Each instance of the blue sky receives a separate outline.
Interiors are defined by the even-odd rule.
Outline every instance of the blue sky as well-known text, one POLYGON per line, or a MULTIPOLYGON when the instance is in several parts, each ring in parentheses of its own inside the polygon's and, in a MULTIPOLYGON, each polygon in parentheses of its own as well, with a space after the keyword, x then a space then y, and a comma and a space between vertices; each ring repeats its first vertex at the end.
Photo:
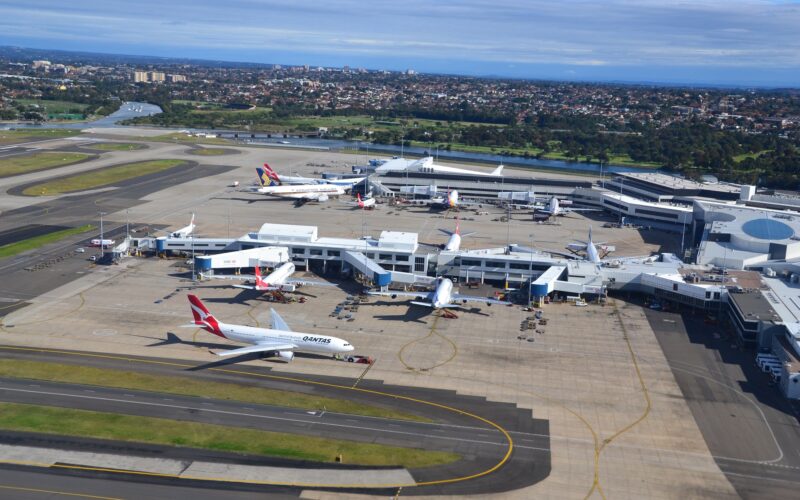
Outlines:
POLYGON ((319 3, 263 0, 159 0, 120 1, 0 0, 0 45, 272 63, 364 67, 375 69, 414 69, 425 72, 507 76, 516 78, 783 86, 800 86, 800 1, 734 0, 670 1, 666 0, 546 1, 535 0, 393 1, 328 0, 319 3))

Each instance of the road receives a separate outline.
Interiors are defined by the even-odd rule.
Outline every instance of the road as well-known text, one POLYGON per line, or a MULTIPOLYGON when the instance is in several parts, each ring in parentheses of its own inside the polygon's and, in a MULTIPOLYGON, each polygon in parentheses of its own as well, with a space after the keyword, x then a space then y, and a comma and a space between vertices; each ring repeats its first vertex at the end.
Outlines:
MULTIPOLYGON (((509 460, 490 474, 467 481, 404 489, 402 495, 487 493, 513 490, 534 484, 548 476, 550 469, 550 446, 549 427, 546 421, 531 418, 531 413, 508 404, 489 402, 482 398, 460 396, 450 391, 391 386, 368 380, 360 383, 359 390, 352 390, 353 380, 328 377, 315 377, 304 383, 303 377, 284 374, 270 378, 269 370, 258 367, 229 365, 197 367, 187 361, 131 357, 117 360, 114 356, 98 357, 73 351, 69 355, 54 351, 20 350, 0 347, 0 358, 37 360, 118 369, 121 362, 125 362, 125 369, 169 376, 195 377, 201 379, 245 384, 254 388, 267 387, 355 400, 371 405, 392 406, 430 418, 434 423, 425 423, 340 414, 325 411, 309 412, 283 407, 72 384, 26 380, 0 379, 0 400, 194 421, 232 426, 431 449, 453 451, 462 455, 464 459, 448 465, 410 470, 417 483, 485 472, 500 462, 508 449, 508 441, 500 431, 466 414, 473 413, 497 423, 509 432, 515 446, 509 460), (435 405, 398 400, 396 396, 433 402, 435 405), (462 411, 446 410, 445 405, 462 411)), ((175 448, 164 447, 163 453, 177 453, 175 448)))
POLYGON ((800 488, 800 425, 793 409, 776 388, 769 385, 769 378, 754 365, 755 353, 751 350, 740 350, 720 326, 704 324, 704 315, 682 314, 648 310, 646 314, 671 367, 674 375, 716 462, 743 498, 792 498, 800 488))

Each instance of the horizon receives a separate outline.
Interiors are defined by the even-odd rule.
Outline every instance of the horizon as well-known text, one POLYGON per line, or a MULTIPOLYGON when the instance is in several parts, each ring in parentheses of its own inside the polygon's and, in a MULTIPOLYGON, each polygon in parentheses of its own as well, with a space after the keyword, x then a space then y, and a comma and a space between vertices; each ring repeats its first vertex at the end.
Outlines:
POLYGON ((651 0, 635 5, 619 0, 596 4, 581 0, 557 7, 541 1, 523 2, 512 0, 491 4, 481 0, 446 6, 409 3, 399 6, 382 1, 362 7, 351 0, 343 0, 322 6, 285 5, 271 0, 237 0, 222 6, 208 2, 192 3, 184 0, 165 6, 149 0, 133 5, 114 0, 98 6, 87 0, 77 0, 66 6, 54 0, 45 0, 35 9, 15 0, 0 7, 0 45, 110 55, 202 60, 246 64, 367 68, 371 70, 403 71, 409 69, 428 74, 511 79, 678 86, 800 88, 800 3, 796 0, 742 0, 735 2, 712 0, 680 5, 664 0, 651 0), (143 13, 161 11, 157 20, 143 13))

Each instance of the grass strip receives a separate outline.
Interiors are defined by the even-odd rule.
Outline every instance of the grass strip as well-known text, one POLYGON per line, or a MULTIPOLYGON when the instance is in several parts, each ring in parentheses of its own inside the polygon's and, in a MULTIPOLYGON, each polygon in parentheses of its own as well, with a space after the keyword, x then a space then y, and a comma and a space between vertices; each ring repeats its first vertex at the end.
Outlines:
POLYGON ((94 225, 86 225, 75 228, 71 228, 53 232, 12 243, 6 245, 0 246, 0 258, 10 257, 29 250, 35 249, 48 244, 56 242, 69 236, 86 232, 94 229, 94 225))
POLYGON ((91 156, 87 154, 79 153, 41 152, 23 156, 13 156, 0 159, 0 177, 6 177, 69 165, 86 159, 91 156))
POLYGON ((96 143, 88 146, 90 149, 106 151, 123 151, 144 149, 146 147, 142 144, 130 143, 96 143))
POLYGON ((174 394, 288 407, 314 411, 319 410, 376 417, 428 422, 432 420, 410 414, 342 399, 323 397, 296 392, 261 388, 230 383, 223 383, 176 376, 158 376, 131 371, 104 369, 66 364, 22 360, 0 359, 0 377, 33 379, 59 382, 85 384, 174 394))
POLYGON ((81 173, 30 186, 23 191, 23 195, 34 196, 52 195, 86 190, 111 185, 120 182, 169 169, 184 164, 184 160, 170 159, 162 159, 125 164, 81 173))
POLYGON ((0 145, 19 143, 44 138, 51 139, 75 136, 81 133, 79 130, 60 129, 20 129, 16 130, 0 130, 0 145))
POLYGON ((342 455, 344 463, 378 466, 396 465, 410 468, 431 466, 453 462, 459 459, 459 455, 452 453, 347 441, 190 422, 166 419, 15 403, 0 403, 0 429, 106 439, 163 445, 181 446, 322 462, 334 462, 337 455, 342 455))

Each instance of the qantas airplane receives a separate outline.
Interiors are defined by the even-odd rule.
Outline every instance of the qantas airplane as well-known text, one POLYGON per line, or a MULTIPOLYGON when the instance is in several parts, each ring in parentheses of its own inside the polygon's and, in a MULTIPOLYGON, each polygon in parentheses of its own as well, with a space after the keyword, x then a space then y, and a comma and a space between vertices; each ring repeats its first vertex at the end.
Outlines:
POLYGON ((460 231, 459 222, 457 219, 455 231, 452 232, 448 230, 444 229, 438 229, 441 231, 450 236, 446 244, 442 247, 443 251, 458 251, 460 247, 462 236, 468 236, 475 233, 474 232, 470 232, 462 234, 460 231))
POLYGON ((464 304, 468 302, 478 302, 487 304, 509 305, 510 302, 489 298, 465 295, 453 293, 453 283, 450 279, 443 277, 438 277, 436 280, 436 285, 434 290, 430 292, 413 292, 391 291, 386 292, 372 291, 368 292, 369 295, 382 296, 388 296, 392 298, 403 297, 411 297, 423 300, 422 301, 412 300, 411 304, 434 308, 435 309, 452 308, 461 308, 462 305, 453 302, 460 301, 464 304))
POLYGON ((585 260, 597 264, 602 263, 602 259, 610 252, 614 251, 615 247, 607 245, 604 242, 598 243, 593 242, 592 235, 592 229, 590 225, 587 241, 576 241, 578 242, 568 244, 566 248, 574 254, 581 252, 585 252, 585 260), (603 256, 599 255, 602 250, 603 256))
POLYGON ((295 352, 301 352, 328 355, 351 352, 355 348, 343 339, 322 335, 294 332, 275 310, 271 308, 271 328, 264 328, 227 324, 217 320, 198 297, 190 294, 188 298, 193 316, 195 322, 183 326, 194 328, 198 327, 222 338, 238 342, 252 344, 251 346, 215 353, 219 356, 234 356, 252 353, 263 353, 268 356, 272 356, 284 362, 292 361, 295 352))
POLYGON ((277 267, 274 271, 265 277, 262 277, 259 267, 255 267, 255 285, 233 285, 234 287, 261 291, 271 291, 294 292, 298 287, 308 285, 335 287, 333 284, 321 281, 296 279, 290 278, 295 271, 295 265, 290 262, 286 262, 277 267))

